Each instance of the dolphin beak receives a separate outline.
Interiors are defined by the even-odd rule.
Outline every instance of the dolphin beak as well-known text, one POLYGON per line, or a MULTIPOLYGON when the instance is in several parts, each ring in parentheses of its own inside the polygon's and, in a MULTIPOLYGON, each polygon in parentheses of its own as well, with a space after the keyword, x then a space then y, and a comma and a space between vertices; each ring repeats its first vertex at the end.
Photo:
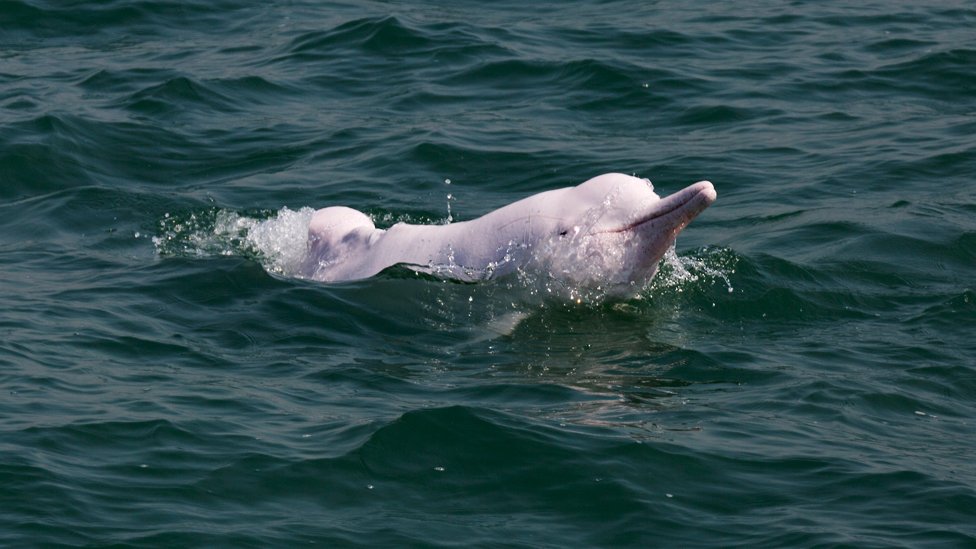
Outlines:
POLYGON ((700 181, 681 190, 656 201, 650 209, 641 215, 634 221, 622 227, 604 232, 621 232, 632 231, 643 225, 653 222, 657 229, 672 229, 674 236, 711 204, 716 200, 717 194, 711 182, 707 181, 700 181))
POLYGON ((680 204, 675 208, 682 210, 682 216, 688 216, 682 227, 692 220, 715 201, 717 197, 717 193, 710 181, 701 181, 669 196, 664 200, 669 200, 673 197, 680 204))

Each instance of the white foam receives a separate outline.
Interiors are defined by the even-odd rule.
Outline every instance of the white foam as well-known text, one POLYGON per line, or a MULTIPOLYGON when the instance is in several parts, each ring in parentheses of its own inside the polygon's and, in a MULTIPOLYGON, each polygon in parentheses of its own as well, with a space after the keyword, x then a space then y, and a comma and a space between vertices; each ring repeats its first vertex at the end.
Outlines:
POLYGON ((200 257, 237 255, 255 258, 267 271, 284 276, 297 276, 306 253, 308 225, 314 212, 312 208, 305 207, 296 211, 284 207, 272 217, 264 219, 245 216, 233 211, 218 210, 199 215, 194 213, 184 217, 166 214, 160 222, 160 233, 152 239, 160 255, 187 255, 200 257))
MULTIPOLYGON (((275 217, 261 221, 249 220, 245 239, 261 259, 264 268, 270 272, 287 276, 293 276, 300 271, 302 263, 307 253, 308 228, 314 209, 307 207, 294 211, 286 207, 281 209, 275 217)), ((232 224, 235 228, 241 225, 240 220, 232 224)))

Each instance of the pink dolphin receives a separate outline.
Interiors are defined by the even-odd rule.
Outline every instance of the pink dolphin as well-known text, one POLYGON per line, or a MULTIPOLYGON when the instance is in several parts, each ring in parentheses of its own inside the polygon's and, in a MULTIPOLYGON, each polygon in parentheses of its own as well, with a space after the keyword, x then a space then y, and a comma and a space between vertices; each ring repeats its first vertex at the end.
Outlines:
POLYGON ((493 211, 475 219, 443 225, 418 225, 399 223, 385 230, 377 229, 369 216, 348 207, 328 207, 315 212, 308 227, 308 252, 302 275, 318 281, 347 281, 370 277, 397 264, 440 277, 469 281, 499 277, 518 271, 533 271, 574 284, 616 288, 622 293, 634 292, 651 280, 663 255, 672 246, 678 233, 717 198, 711 182, 702 181, 661 199, 648 180, 616 173, 600 175, 576 186, 539 193, 493 211))

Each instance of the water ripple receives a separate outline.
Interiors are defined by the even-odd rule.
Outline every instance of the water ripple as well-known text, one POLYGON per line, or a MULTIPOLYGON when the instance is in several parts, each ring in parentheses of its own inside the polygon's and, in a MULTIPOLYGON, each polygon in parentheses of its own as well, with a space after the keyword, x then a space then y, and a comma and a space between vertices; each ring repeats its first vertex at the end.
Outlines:
POLYGON ((973 10, 966 2, 685 6, 643 2, 495 3, 276 2, 116 0, 95 4, 0 0, 0 421, 1 546, 448 546, 676 546, 973 545, 976 477, 971 464, 976 377, 973 366, 976 173, 973 10), (366 212, 382 226, 472 218, 530 194, 571 185, 609 170, 634 173, 669 191, 704 178, 714 182, 721 198, 682 235, 654 281, 633 299, 577 302, 533 297, 517 280, 457 285, 396 268, 368 280, 326 286, 283 276, 302 242, 302 211, 341 203, 366 212))

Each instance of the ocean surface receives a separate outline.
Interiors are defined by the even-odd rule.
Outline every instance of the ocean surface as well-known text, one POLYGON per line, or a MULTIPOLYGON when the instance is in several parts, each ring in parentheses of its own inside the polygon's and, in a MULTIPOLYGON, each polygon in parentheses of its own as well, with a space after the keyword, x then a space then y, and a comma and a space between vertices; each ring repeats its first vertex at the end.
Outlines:
POLYGON ((976 547, 976 5, 971 2, 646 2, 637 0, 561 2, 76 1, 0 0, 0 547, 656 547, 976 547), (704 178, 714 182, 719 199, 683 232, 655 279, 632 299, 590 294, 579 300, 510 277, 468 285, 393 268, 367 280, 326 285, 290 275, 289 262, 304 253, 306 220, 314 208, 343 204, 364 211, 382 228, 401 222, 440 224, 473 218, 534 193, 577 184, 606 171, 648 177, 663 196, 704 178))

